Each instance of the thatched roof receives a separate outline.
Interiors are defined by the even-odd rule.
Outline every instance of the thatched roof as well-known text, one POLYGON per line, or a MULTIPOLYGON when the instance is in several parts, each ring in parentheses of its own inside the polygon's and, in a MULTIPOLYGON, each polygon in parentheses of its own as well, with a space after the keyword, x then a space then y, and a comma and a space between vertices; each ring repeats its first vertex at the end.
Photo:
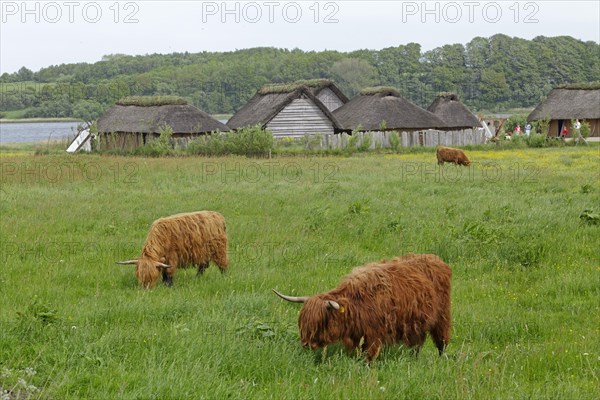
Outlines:
POLYGON ((301 80, 289 83, 277 84, 267 84, 258 90, 258 94, 264 95, 278 93, 291 93, 303 86, 309 88, 312 94, 316 96, 324 89, 328 88, 337 95, 343 103, 350 101, 339 88, 335 84, 333 81, 326 79, 314 79, 312 80, 301 80))
POLYGON ((584 85, 570 85, 570 86, 554 88, 548 95, 546 99, 539 104, 528 116, 528 121, 536 120, 549 119, 600 119, 600 87, 592 85, 587 87, 584 85))
POLYGON ((362 95, 370 95, 383 94, 387 96, 390 96, 401 97, 400 93, 396 88, 387 86, 378 86, 376 87, 371 87, 362 89, 359 94, 362 95))
POLYGON ((428 110, 438 116, 447 124, 448 128, 470 128, 481 125, 479 119, 473 114, 469 110, 459 99, 457 95, 453 93, 440 93, 428 108, 428 110))
POLYGON ((232 129, 237 129, 249 126, 259 125, 264 128, 275 116, 294 100, 304 96, 308 98, 332 121, 334 128, 338 128, 339 124, 332 114, 322 102, 313 94, 313 90, 310 87, 301 85, 297 86, 291 85, 285 85, 285 91, 283 85, 269 85, 262 88, 235 114, 230 119, 227 123, 227 126, 232 129))
POLYGON ((133 105, 138 106, 149 106, 172 105, 184 105, 189 104, 187 100, 181 97, 175 96, 129 96, 121 99, 116 102, 117 105, 129 106, 133 105))
POLYGON ((229 131, 228 127, 201 110, 189 104, 168 104, 172 99, 163 98, 160 102, 156 97, 140 98, 126 98, 121 100, 114 106, 105 112, 97 121, 98 133, 116 133, 120 132, 131 133, 148 133, 158 134, 165 125, 171 126, 174 134, 183 134, 206 133, 216 131, 229 131), (128 104, 139 104, 137 105, 126 105, 128 104))
POLYGON ((341 125, 341 130, 353 130, 359 128, 363 130, 381 130, 382 125, 385 124, 385 130, 399 130, 406 129, 410 130, 443 128, 447 125, 436 115, 417 106, 401 96, 396 89, 385 87, 367 88, 343 106, 334 111, 333 115, 337 118, 341 125))

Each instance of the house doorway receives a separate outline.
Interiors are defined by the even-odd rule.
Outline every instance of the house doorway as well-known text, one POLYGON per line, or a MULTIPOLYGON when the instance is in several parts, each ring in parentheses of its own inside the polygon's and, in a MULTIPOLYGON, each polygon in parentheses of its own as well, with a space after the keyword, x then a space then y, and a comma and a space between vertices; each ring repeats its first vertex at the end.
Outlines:
POLYGON ((560 138, 562 135, 562 131, 564 127, 565 123, 565 120, 561 119, 559 119, 558 122, 557 127, 558 125, 558 130, 556 136, 560 138))

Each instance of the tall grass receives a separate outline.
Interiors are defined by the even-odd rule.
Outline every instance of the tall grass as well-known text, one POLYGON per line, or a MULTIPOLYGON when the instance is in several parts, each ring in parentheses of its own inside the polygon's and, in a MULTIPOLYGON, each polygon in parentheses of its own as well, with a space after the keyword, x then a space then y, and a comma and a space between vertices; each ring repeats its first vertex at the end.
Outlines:
POLYGON ((88 155, 3 155, 0 194, 2 274, 0 278, 0 391, 11 390, 10 398, 206 398, 380 399, 393 398, 487 399, 492 398, 597 398, 599 381, 598 277, 600 225, 584 222, 581 212, 598 213, 600 196, 597 147, 505 150, 500 152, 469 150, 472 167, 437 166, 432 152, 343 158, 280 158, 256 160, 233 156, 217 158, 134 158, 88 155), (313 353, 299 346, 297 323, 299 306, 283 302, 271 293, 271 287, 298 296, 332 289, 355 265, 409 252, 436 252, 453 267, 453 336, 446 356, 440 357, 429 339, 418 359, 401 346, 388 347, 372 366, 336 345, 313 353), (137 257, 153 219, 174 213, 202 209, 218 210, 225 215, 230 243, 230 269, 223 277, 213 266, 199 279, 192 270, 178 270, 171 290, 162 285, 151 291, 139 290, 131 266, 115 265, 113 261, 137 257))

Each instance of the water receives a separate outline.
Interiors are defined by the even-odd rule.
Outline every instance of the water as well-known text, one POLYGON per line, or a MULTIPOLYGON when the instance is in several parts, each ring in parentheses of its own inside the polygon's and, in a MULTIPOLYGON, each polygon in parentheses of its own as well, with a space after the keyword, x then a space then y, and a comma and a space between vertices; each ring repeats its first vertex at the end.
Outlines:
POLYGON ((74 138, 77 131, 78 122, 42 122, 38 123, 0 123, 0 144, 13 143, 19 143, 36 142, 52 140, 66 140, 74 138))
MULTIPOLYGON (((78 122, 42 122, 38 123, 0 123, 0 144, 13 143, 21 143, 42 142, 50 140, 71 140, 76 136, 78 122)), ((228 120, 220 120, 224 124, 228 120)))

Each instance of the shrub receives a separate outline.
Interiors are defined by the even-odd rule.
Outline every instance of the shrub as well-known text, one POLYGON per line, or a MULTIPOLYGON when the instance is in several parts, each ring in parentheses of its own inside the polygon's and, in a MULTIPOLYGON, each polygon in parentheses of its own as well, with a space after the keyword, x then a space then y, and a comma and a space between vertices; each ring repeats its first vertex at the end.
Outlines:
POLYGON ((391 149, 395 152, 397 152, 400 146, 400 136, 399 132, 395 131, 393 131, 390 136, 390 143, 391 149))
POLYGON ((160 134, 159 138, 152 140, 144 146, 136 149, 135 153, 138 155, 142 155, 154 157, 158 157, 172 155, 174 152, 173 147, 171 141, 173 133, 173 129, 167 125, 163 125, 159 130, 160 134))
POLYGON ((517 114, 513 115, 507 119, 504 125, 504 131, 507 132, 513 132, 515 127, 516 127, 519 123, 523 131, 525 125, 527 122, 527 116, 524 114, 517 114))
POLYGON ((551 117, 547 116, 542 119, 537 121, 534 121, 533 126, 533 131, 540 134, 545 137, 547 137, 549 130, 550 122, 550 118, 551 117))
POLYGON ((371 132, 364 132, 362 136, 362 140, 359 146, 358 145, 358 150, 361 152, 365 152, 369 150, 373 140, 371 132))
POLYGON ((536 133, 532 133, 530 136, 525 138, 528 147, 536 148, 540 148, 548 146, 547 145, 546 135, 544 135, 536 133))
POLYGON ((272 151, 274 147, 274 141, 271 133, 257 126, 250 128, 245 128, 239 131, 225 134, 226 137, 231 144, 232 150, 232 154, 242 155, 255 157, 268 156, 272 151))
POLYGON ((233 154, 236 155, 244 155, 250 157, 264 157, 269 155, 272 151, 274 147, 274 140, 271 133, 257 126, 255 127, 247 128, 234 132, 226 132, 224 133, 214 132, 209 135, 205 135, 190 142, 186 150, 187 154, 210 156, 216 156, 233 154))
POLYGON ((589 122, 585 121, 582 121, 581 124, 580 133, 583 138, 587 138, 590 134, 591 132, 591 128, 589 122))

